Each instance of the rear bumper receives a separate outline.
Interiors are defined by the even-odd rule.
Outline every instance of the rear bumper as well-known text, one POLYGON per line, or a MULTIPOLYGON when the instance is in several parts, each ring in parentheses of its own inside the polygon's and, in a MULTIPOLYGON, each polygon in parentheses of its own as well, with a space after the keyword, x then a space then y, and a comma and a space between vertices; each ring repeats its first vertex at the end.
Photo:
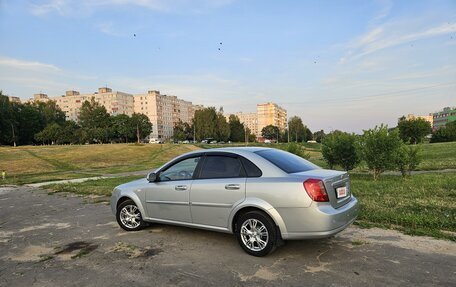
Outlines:
POLYGON ((358 201, 353 195, 351 200, 342 207, 335 209, 328 203, 323 203, 313 202, 311 206, 307 208, 286 208, 278 210, 285 223, 287 231, 282 234, 282 238, 287 240, 306 239, 329 237, 341 231, 354 222, 357 217, 359 209, 358 201))

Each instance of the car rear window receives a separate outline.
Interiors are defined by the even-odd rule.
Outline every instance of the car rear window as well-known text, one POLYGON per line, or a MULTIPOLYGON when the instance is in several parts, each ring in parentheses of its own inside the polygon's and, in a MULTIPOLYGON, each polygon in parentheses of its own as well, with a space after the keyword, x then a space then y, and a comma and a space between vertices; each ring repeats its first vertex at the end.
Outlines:
POLYGON ((291 153, 280 150, 274 149, 269 149, 267 150, 256 151, 255 153, 264 158, 281 169, 287 173, 291 173, 302 172, 310 170, 319 169, 320 167, 302 158, 291 153))

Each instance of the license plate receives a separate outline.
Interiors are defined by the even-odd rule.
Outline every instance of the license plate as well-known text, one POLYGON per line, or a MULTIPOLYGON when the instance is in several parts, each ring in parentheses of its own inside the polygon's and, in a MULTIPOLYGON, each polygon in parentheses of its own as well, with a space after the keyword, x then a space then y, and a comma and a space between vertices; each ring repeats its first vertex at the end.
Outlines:
POLYGON ((347 196, 347 189, 344 185, 344 187, 340 187, 336 189, 337 194, 337 198, 342 198, 347 196))

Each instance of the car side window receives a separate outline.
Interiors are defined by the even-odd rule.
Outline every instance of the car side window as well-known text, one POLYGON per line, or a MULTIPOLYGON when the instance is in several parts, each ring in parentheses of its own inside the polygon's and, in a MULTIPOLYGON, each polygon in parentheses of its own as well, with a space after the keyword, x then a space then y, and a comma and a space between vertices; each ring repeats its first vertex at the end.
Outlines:
POLYGON ((261 177, 262 175, 262 171, 254 164, 250 161, 244 158, 241 158, 241 160, 246 171, 247 177, 261 177))
POLYGON ((181 161, 171 166, 159 174, 160 181, 164 181, 185 180, 189 180, 193 178, 193 175, 196 168, 201 157, 192 157, 194 158, 189 158, 181 161))
POLYGON ((221 156, 215 156, 207 155, 199 177, 201 179, 224 178, 230 178, 245 177, 245 172, 239 159, 235 157, 221 156))

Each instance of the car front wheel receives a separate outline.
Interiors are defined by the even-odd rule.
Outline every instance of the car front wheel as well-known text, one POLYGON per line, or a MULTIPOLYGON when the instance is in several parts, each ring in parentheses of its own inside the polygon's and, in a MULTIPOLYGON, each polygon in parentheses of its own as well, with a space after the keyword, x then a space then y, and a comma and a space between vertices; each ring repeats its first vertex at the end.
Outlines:
POLYGON ((275 249, 277 244, 277 234, 274 222, 272 220, 268 215, 260 211, 250 211, 240 216, 237 222, 236 236, 240 245, 248 254, 259 257, 267 255, 275 249))
POLYGON ((124 230, 129 231, 137 231, 143 229, 146 225, 142 218, 141 212, 135 203, 131 200, 127 200, 122 202, 117 209, 116 216, 117 222, 124 230))

